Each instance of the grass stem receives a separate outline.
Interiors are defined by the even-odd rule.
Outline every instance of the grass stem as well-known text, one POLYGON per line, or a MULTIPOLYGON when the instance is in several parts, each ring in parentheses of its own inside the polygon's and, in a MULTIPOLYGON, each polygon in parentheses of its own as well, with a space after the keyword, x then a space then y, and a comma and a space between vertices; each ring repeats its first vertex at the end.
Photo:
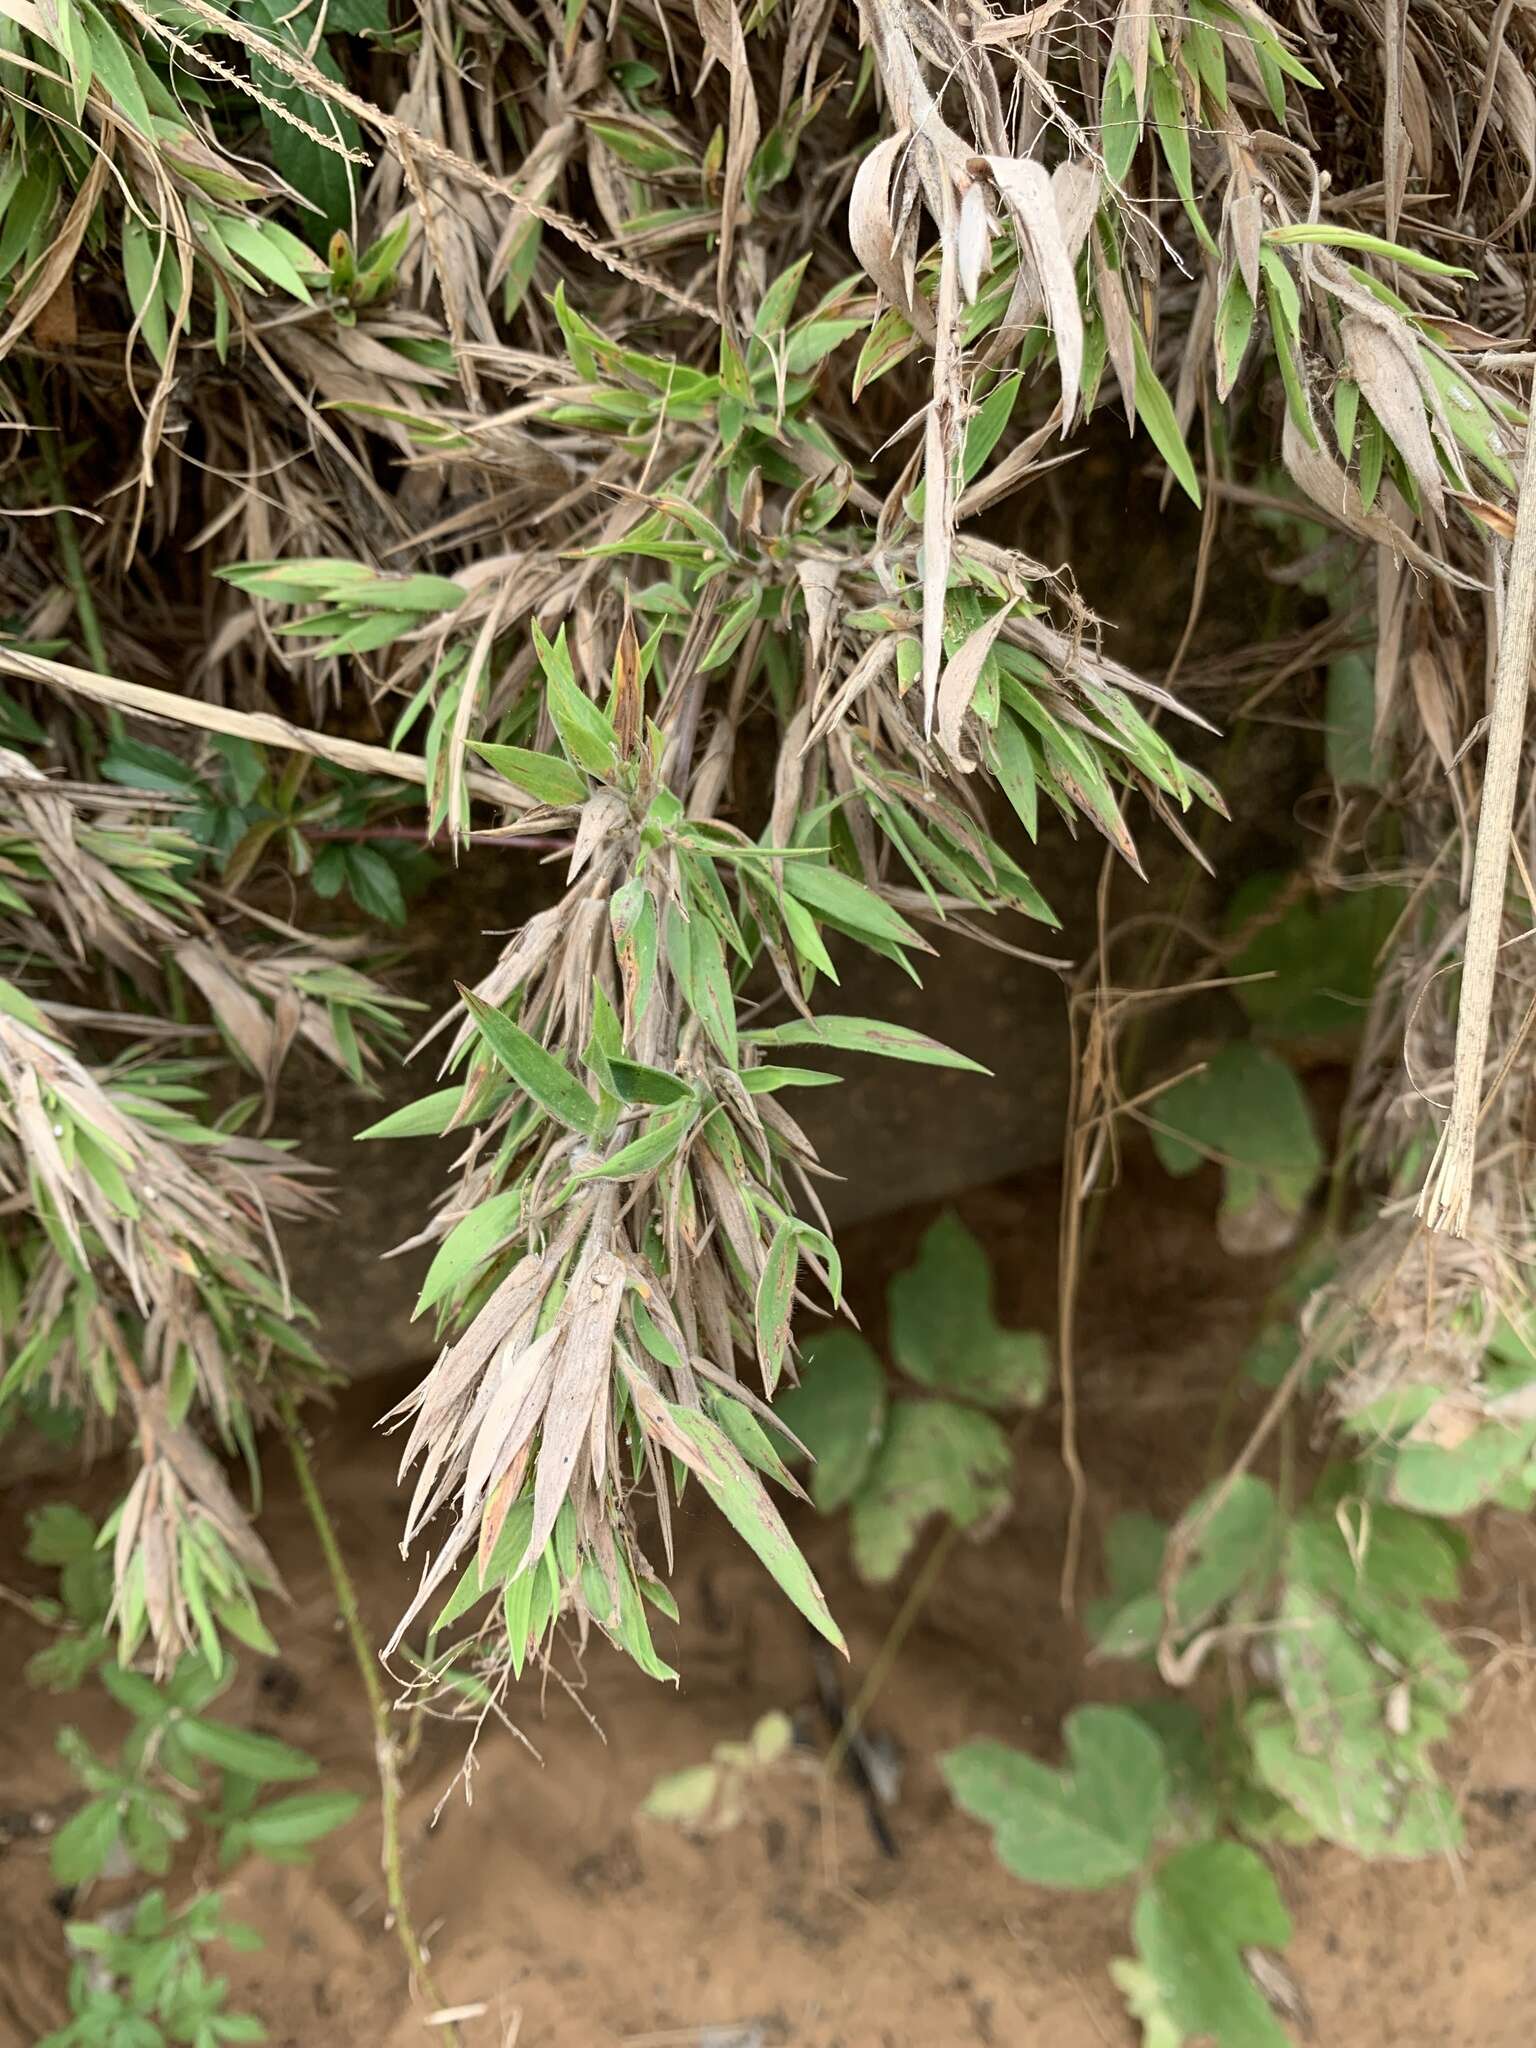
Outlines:
MULTIPOLYGON (((381 1862, 390 1917, 406 1963, 412 1988, 434 2010, 443 2010, 411 1913, 402 1871, 400 1825, 401 1791, 398 1754, 387 1704, 358 1604, 355 1586, 316 1480, 308 1445, 291 1394, 281 1395, 279 1414, 284 1437, 303 1500, 320 1544, 369 1709, 380 1790, 381 1820, 381 1862)), ((450 2021, 433 2029, 445 2048, 462 2048, 457 2031, 450 2021)))
POLYGON ((65 581, 73 598, 82 643, 91 667, 103 675, 110 669, 99 615, 88 578, 74 515, 67 502, 66 484, 59 453, 58 436, 42 419, 44 400, 42 382, 34 364, 25 365, 29 402, 37 418, 36 438, 49 495, 53 502, 53 519, 65 581))

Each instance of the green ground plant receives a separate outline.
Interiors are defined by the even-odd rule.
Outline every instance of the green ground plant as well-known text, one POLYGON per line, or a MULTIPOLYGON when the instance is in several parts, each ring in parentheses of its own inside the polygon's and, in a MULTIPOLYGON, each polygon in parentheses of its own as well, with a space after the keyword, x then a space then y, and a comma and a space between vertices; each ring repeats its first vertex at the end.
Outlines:
MULTIPOLYGON (((288 1282, 278 1225, 315 1222, 324 1195, 275 1120, 296 1059, 366 1087, 408 1035, 387 975, 423 883, 466 847, 561 859, 553 900, 526 892, 502 953, 434 1026, 439 1084, 364 1136, 449 1143, 448 1189, 421 1226, 438 1360, 404 1403, 405 1542, 430 1556, 386 1652, 418 1700, 482 1721, 529 1665, 596 1628, 661 1679, 677 1497, 694 1484, 829 1643, 842 1636, 777 1500, 799 1489, 774 1414, 829 1436, 812 1497, 847 1508, 861 1570, 892 1578, 932 1513, 958 1542, 1007 1499, 1006 1413, 1045 1394, 1041 1348, 992 1324, 975 1255, 946 1224, 891 1307, 897 1394, 854 1338, 795 1331, 841 1309, 844 1281, 796 1091, 835 1084, 830 1053, 971 1071, 967 1050, 845 1005, 835 992, 857 948, 911 977, 962 938, 1033 955, 1065 833, 1104 840, 1099 930, 1069 933, 1083 1036, 1066 1175, 1057 1389, 1075 1500, 1065 1581, 1074 1591, 1084 1514, 1072 1328, 1082 1230, 1136 1121, 1173 1174, 1216 1161, 1228 1248, 1298 1250, 1255 1362, 1257 1416, 1222 1478, 1167 1532, 1138 1521, 1114 1533, 1100 1645, 1183 1685, 1216 1643, 1259 1660, 1218 1822, 1180 1837, 1167 1741, 1123 1715, 1079 1721, 1075 1776, 993 1757, 950 1772, 1014 1861, 1028 1800, 1082 1815, 1139 1744, 1146 1798, 1090 1868, 1141 1880, 1127 1993, 1152 2039, 1265 2040, 1240 1954, 1282 1942, 1284 1914, 1244 1835, 1303 1827, 1366 1855, 1438 1852, 1455 1824, 1428 1758, 1468 1683, 1428 1608, 1456 1589, 1448 1522, 1490 1502, 1528 1507, 1536 1436, 1529 1307, 1529 795, 1520 778, 1536 593, 1526 414, 1536 108, 1523 10, 1070 0, 1013 16, 936 4, 628 0, 609 10, 374 0, 282 10, 263 0, 0 0, 0 466, 12 519, 0 565, 0 1422, 127 1449, 123 1496, 67 1573, 109 1573, 103 1612, 53 1646, 176 1722, 174 1758, 240 1644, 264 1655, 278 1571, 256 1525, 261 1429, 283 1436, 336 1584, 379 1734, 387 1889, 412 1978, 424 1971, 400 1885, 397 1746, 298 1416, 331 1372, 288 1282), (1088 505, 1122 429, 1112 488, 1142 490, 1187 622, 1153 676, 1116 659, 1042 513, 1088 505), (1210 726, 1248 730, 1274 707, 1324 730, 1301 870, 1192 894, 1226 808, 1210 726), (1152 1072, 1130 1013, 1230 983, 1229 1041, 1152 1072), (1188 868, 1130 984, 1122 877, 1188 868), (1279 1456, 1302 1401, 1334 1432, 1335 1462, 1303 1499, 1279 1456), (1324 1045, 1352 1072, 1340 1130, 1318 1127, 1297 1056, 1324 1045), (1218 548, 1264 593, 1236 631, 1211 596, 1218 548), (1167 1974, 1214 1892, 1227 1902, 1192 1978, 1167 1974)), ((146 1896, 78 1981, 88 2002, 131 1940, 162 1956, 141 2025, 234 2039, 195 1957, 218 1922, 146 1896)), ((90 1760, 83 1832, 153 1840, 157 1787, 90 1760)), ((228 1823, 257 1846, 264 1803, 228 1823)))
POLYGON ((789 1428, 811 1458, 810 1495, 823 1514, 847 1507, 853 1557, 862 1577, 879 1584, 894 1579, 934 1514, 962 1532, 986 1525, 1008 1501, 1014 1446, 998 1415, 1042 1403, 1050 1381, 1046 1346, 1038 1335, 1003 1330, 991 1314, 991 1276, 981 1247, 954 1215, 944 1216, 928 1231, 918 1261, 891 1283, 888 1303, 891 1352, 910 1388, 890 1397, 879 1358, 862 1336, 837 1328, 807 1340, 800 1384, 776 1405, 775 1420, 789 1428))
MULTIPOLYGON (((50 1841, 51 1874, 66 1896, 78 1901, 98 1884, 143 1876, 164 1880, 195 1831, 204 1833, 224 1870, 253 1854, 284 1862, 304 1861, 314 1844, 353 1817, 362 1802, 354 1792, 313 1786, 319 1766, 296 1747, 207 1712, 235 1676, 231 1660, 191 1650, 158 1680, 136 1670, 111 1639, 112 1573, 99 1533, 87 1515, 59 1501, 32 1517, 26 1560, 58 1572, 58 1593, 33 1602, 33 1617, 56 1634, 26 1667, 28 1683, 56 1692, 78 1690, 94 1677, 131 1722, 116 1758, 100 1756, 73 1725, 62 1728, 57 1745, 86 1797, 50 1841)), ((97 1921, 73 1914, 65 1931, 74 1962, 68 1985, 69 2023, 47 2037, 45 2048, 154 2048, 165 2042, 200 2048, 267 2038, 257 2016, 227 2008, 228 1979, 208 1973, 201 1951, 216 1943, 243 1951, 262 1946, 259 1934, 226 1916, 218 1891, 196 1888, 173 1908, 158 1884, 97 1921)))
MULTIPOLYGON (((956 1803, 991 1828, 1000 1862, 1030 1884, 1095 1890, 1137 1882, 1131 1925, 1137 1953, 1115 1975, 1149 2042, 1173 2044, 1193 2036, 1254 2045, 1286 2038, 1242 1955, 1285 1946, 1290 1925, 1261 1851, 1325 1840, 1370 1858, 1443 1856, 1462 1842, 1462 1817, 1435 1764, 1465 1698, 1472 1673, 1437 1617, 1457 1596, 1464 1543, 1448 1519, 1490 1499, 1528 1510, 1536 1487, 1531 1434, 1520 1423, 1486 1424, 1455 1450, 1407 1439, 1427 1401, 1365 1424, 1359 1457, 1329 1463, 1304 1495, 1249 1474, 1228 1475, 1194 1500, 1176 1531, 1142 1512, 1118 1516, 1106 1531, 1103 1593, 1082 1612, 1094 1660, 1155 1662, 1168 1690, 1136 1707, 1082 1706, 1066 1722, 1064 1772, 998 1741, 971 1741, 939 1760, 956 1803), (1227 1674, 1218 1704, 1204 1684, 1199 1711, 1183 1694, 1214 1672, 1227 1674)), ((917 1387, 895 1394, 872 1346, 842 1329, 808 1340, 802 1382, 774 1411, 815 1460, 810 1489, 820 1512, 846 1511, 854 1562, 867 1579, 891 1579, 935 1516, 945 1517, 934 1557, 957 1535, 985 1538, 1008 1509, 1015 1469, 1011 1442, 987 1408, 1037 1407, 1048 1389, 1048 1356, 1038 1336, 999 1328, 988 1309, 992 1281, 981 1248, 953 1215, 939 1220, 889 1291, 890 1352, 917 1387)), ((1177 1087, 1158 1099, 1167 1130, 1221 1162, 1231 1196, 1273 1158, 1243 1141, 1275 1126, 1253 1118, 1251 1091, 1224 1124, 1216 1095, 1177 1087)), ((1297 1354, 1296 1306, 1318 1289, 1326 1251, 1309 1244, 1243 1368, 1270 1387, 1293 1361, 1275 1357, 1284 1332, 1297 1354)), ((1536 1382, 1536 1356, 1506 1331, 1484 1367, 1510 1397, 1536 1382)), ((661 1782, 645 1810, 676 1818, 693 1794, 712 1813, 712 1765, 661 1782)), ((1311 1145, 1321 1152, 1293 1072, 1280 1067, 1311 1145)), ((1317 1354, 1316 1379, 1349 1376, 1346 1356, 1317 1354)), ((876 1703, 866 1689, 839 1757, 876 1703)), ((1314 913, 1303 901, 1284 914, 1311 929, 1314 913)), ((1272 1018, 1272 990, 1256 1006, 1272 1018)), ((1298 975, 1295 1007, 1309 1002, 1298 975)))

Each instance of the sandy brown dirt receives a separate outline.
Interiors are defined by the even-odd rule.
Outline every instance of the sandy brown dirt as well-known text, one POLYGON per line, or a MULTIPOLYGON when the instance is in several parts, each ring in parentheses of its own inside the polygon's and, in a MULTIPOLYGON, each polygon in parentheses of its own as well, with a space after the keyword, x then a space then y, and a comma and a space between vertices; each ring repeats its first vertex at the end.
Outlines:
MULTIPOLYGON (((1061 1717, 1075 1702, 1154 1690, 1147 1672, 1083 1665, 1084 1643, 1056 1600, 1066 1494, 1047 1415, 1021 1453, 1017 1513, 984 1544, 959 1549, 872 1715, 905 1759, 892 1859, 880 1852, 851 1790, 823 1797, 808 1762, 780 1768, 735 1832, 698 1844, 636 1814, 657 1774, 706 1757, 772 1707, 798 1712, 822 1740, 805 1631, 723 1525, 690 1498, 680 1545, 681 1628, 659 1647, 684 1673, 680 1693, 655 1685, 601 1645, 587 1655, 582 1698, 607 1740, 559 1689, 524 1685, 518 1718, 542 1763, 502 1733, 482 1742, 470 1809, 456 1796, 433 1827, 431 1813, 464 1757, 460 1730, 431 1727, 407 1777, 406 1845, 410 1888, 444 1997, 486 2009, 462 2028, 466 2048, 600 2048, 609 2042, 693 2048, 1131 2048, 1134 2038, 1105 1971, 1126 1944, 1127 1898, 1058 1896, 1016 1885, 994 1863, 984 1834, 950 1807, 933 1760, 946 1745, 982 1732, 1052 1751, 1061 1717)), ((1278 1876, 1300 1932, 1288 1959, 1311 2013, 1303 2038, 1333 2048, 1529 2048, 1536 2005, 1536 1750, 1523 1665, 1508 1658, 1486 1678, 1453 1770, 1468 1807, 1466 1862, 1371 1869, 1334 1850, 1282 1856, 1278 1876)), ((1102 1241, 1108 1263, 1084 1291, 1083 1392, 1094 1494, 1088 1558, 1105 1517, 1133 1504, 1168 1513, 1200 1482, 1216 1406, 1255 1321, 1267 1275, 1221 1258, 1210 1235, 1209 1189, 1149 1180, 1120 1199, 1102 1241)), ((304 1870, 246 1867, 228 1885, 232 1906, 267 1935, 264 1953, 234 1961, 242 2001, 263 2012, 278 2048, 417 2048, 438 2038, 413 2011, 384 1915, 374 1812, 366 1810, 304 1870)), ((29 1629, 9 1615, 0 1708, 0 2043, 31 2043, 61 2016, 62 1935, 34 1817, 64 1818, 71 1788, 50 1744, 64 1718, 111 1742, 114 1712, 29 1696, 17 1681, 29 1629)), ((294 1595, 279 1665, 249 1658, 220 1711, 313 1750, 331 1781, 370 1786, 368 1725, 300 1504, 273 1449, 266 1529, 294 1595)), ((367 1427, 390 1390, 362 1389, 316 1425, 316 1455, 372 1628, 383 1636, 412 1576, 393 1548, 398 1515, 389 1450, 367 1427)), ((1045 1181, 984 1193, 960 1205, 995 1251, 1010 1320, 1050 1322, 1053 1192, 1045 1181)), ((852 1580, 839 1530, 804 1518, 799 1529, 849 1638, 854 1685, 881 1643, 900 1599, 852 1580)), ((1469 1597, 1468 1626, 1516 1637, 1535 1558, 1530 1529, 1511 1521, 1493 1530, 1469 1597)), ((909 1253, 925 1218, 907 1216, 849 1236, 850 1268, 876 1321, 881 1276, 909 1253)), ((7 1532, 29 1499, 12 1498, 3 1512, 7 1532)))

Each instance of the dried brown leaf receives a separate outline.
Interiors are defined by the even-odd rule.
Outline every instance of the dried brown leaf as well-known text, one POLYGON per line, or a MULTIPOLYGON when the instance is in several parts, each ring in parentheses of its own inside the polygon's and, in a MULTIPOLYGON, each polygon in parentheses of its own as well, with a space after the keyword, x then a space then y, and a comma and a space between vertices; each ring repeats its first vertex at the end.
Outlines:
POLYGON ((963 742, 964 725, 985 663, 1013 607, 1010 601, 971 633, 947 663, 938 690, 937 721, 940 744, 953 765, 965 775, 973 772, 977 762, 966 757, 963 742))
POLYGON ((1066 433, 1075 419, 1080 391, 1084 344, 1083 327, 1074 271, 1074 258, 1064 234, 1058 207, 1058 194, 1048 173, 1038 161, 989 157, 981 161, 1019 225, 1041 287, 1056 345, 1062 392, 1062 434, 1066 433))
POLYGON ((1400 453, 1418 491, 1424 511, 1436 522, 1443 521, 1445 510, 1443 481, 1432 439, 1415 363, 1382 328, 1351 312, 1340 322, 1340 333, 1350 371, 1387 434, 1400 453))

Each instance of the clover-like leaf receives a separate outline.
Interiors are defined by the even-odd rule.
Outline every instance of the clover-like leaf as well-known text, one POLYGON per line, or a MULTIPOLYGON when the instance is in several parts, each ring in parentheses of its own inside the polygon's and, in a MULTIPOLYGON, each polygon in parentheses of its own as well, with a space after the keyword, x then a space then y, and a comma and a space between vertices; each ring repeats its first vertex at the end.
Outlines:
POLYGON ((51 1502, 29 1515, 24 1555, 30 1561, 44 1566, 63 1567, 92 1554, 97 1542, 96 1524, 77 1507, 67 1502, 51 1502))
MULTIPOLYGON (((1372 1723, 1329 1713, 1300 1723, 1285 1705, 1263 1700, 1251 1708, 1243 1724, 1255 1768, 1263 1784, 1302 1817, 1321 1836, 1368 1858, 1418 1859, 1445 1854, 1461 1840, 1462 1828, 1454 1801, 1423 1751, 1394 1740, 1384 1718, 1372 1723)), ((1336 1657, 1331 1664, 1336 1676, 1342 1665, 1336 1657)))
POLYGON ((815 1459, 810 1479, 811 1498, 822 1513, 832 1513, 848 1503, 866 1476, 881 1439, 886 1413, 885 1379, 878 1360, 868 1343, 853 1331, 835 1328, 806 1339, 801 1383, 778 1399, 775 1412, 815 1459))
POLYGON ((119 1842, 122 1824, 119 1800, 111 1793, 92 1799, 60 1827, 51 1844, 51 1869, 57 1883, 73 1886, 104 1874, 119 1842))
POLYGON ((1321 898, 1308 894, 1289 901, 1286 876, 1262 876, 1250 881, 1233 902, 1228 920, 1233 929, 1248 934, 1242 949, 1228 963, 1234 977, 1269 976, 1243 982, 1234 991, 1256 1025, 1267 1033, 1289 1038, 1360 1030, 1378 978, 1378 956, 1404 906, 1403 892, 1388 888, 1356 890, 1321 898))
POLYGON ((1272 1644, 1280 1698, 1256 1702, 1245 1718, 1244 1731, 1258 1779, 1321 1835, 1366 1856, 1418 1857, 1439 1854, 1460 1837, 1455 1805, 1439 1779, 1430 1753, 1466 1696, 1468 1669, 1424 1606, 1455 1592, 1454 1550, 1437 1529, 1419 1518, 1373 1504, 1368 1514, 1344 1497, 1330 1507, 1325 1497, 1293 1524, 1286 1546, 1286 1581, 1272 1644))
POLYGON ((1176 1175, 1192 1174, 1205 1159, 1219 1161, 1225 1174, 1223 1212, 1232 1218, 1266 1199, 1285 1215, 1299 1214, 1323 1166, 1323 1155, 1308 1102, 1293 1071, 1272 1053, 1245 1041, 1222 1049, 1203 1069, 1182 1079, 1158 1097, 1152 1109, 1154 1146, 1165 1169, 1176 1175))
POLYGON ((1392 1461, 1391 1496, 1400 1506, 1428 1515, 1454 1517, 1466 1514, 1490 1500, 1527 1465, 1536 1444, 1536 1420, 1525 1420, 1511 1426, 1495 1420, 1477 1427, 1460 1442, 1443 1444, 1411 1440, 1398 1447, 1392 1461))
POLYGON ((1142 2048, 1182 2048, 1184 2033, 1170 2017, 1151 1970, 1127 1958, 1116 1958, 1109 1966, 1111 1977, 1125 2002, 1128 2014, 1142 2027, 1142 2048))
MULTIPOLYGON (((1201 1534, 1194 1556, 1180 1577, 1173 1599, 1177 1634, 1187 1634, 1248 1585, 1257 1585, 1276 1551, 1276 1505, 1273 1490, 1263 1481, 1244 1475, 1234 1483, 1201 1534)), ((1085 1617, 1103 1653, 1131 1658, 1148 1653, 1157 1644, 1166 1622, 1160 1580, 1166 1539, 1161 1523, 1140 1514, 1118 1517, 1110 1529, 1106 1545, 1112 1595, 1089 1605, 1085 1617)), ((1198 1517, 1208 1495, 1202 1493, 1187 1511, 1190 1521, 1198 1517)))
POLYGON ((685 1827, 699 1825, 712 1809, 717 1795, 720 1773, 716 1766, 708 1763, 685 1766, 656 1780, 639 1810, 646 1816, 679 1824, 685 1827))
POLYGON ((1056 1772, 1023 1752, 993 1740, 968 1743, 940 1758, 941 1770, 958 1805, 993 1829, 995 1851, 1006 1868, 1027 1881, 1068 1889, 1100 1889, 1136 1874, 1143 1867, 1167 1810, 1168 1782, 1162 1746, 1142 1720, 1128 1709, 1092 1706, 1076 1710, 1063 1726, 1071 1768, 1056 1772))
POLYGON ((977 1401, 991 1407, 1034 1406, 1044 1398, 1050 1376, 1046 1343, 1038 1333, 1005 1329, 994 1318, 992 1272, 983 1248, 953 1212, 946 1212, 926 1232, 916 1262, 893 1279, 888 1292, 894 1362, 912 1379, 946 1394, 977 1401))
POLYGON ((1382 1669, 1410 1673, 1413 1689, 1426 1706, 1446 1715, 1461 1707, 1469 1679, 1469 1669, 1426 1608, 1455 1598, 1460 1578, 1456 1545, 1446 1533, 1421 1517, 1374 1504, 1367 1515, 1358 1502, 1331 1499, 1326 1491, 1289 1528, 1284 1567, 1290 1584, 1305 1586, 1345 1615, 1351 1627, 1385 1654, 1382 1669))
POLYGON ((1242 1950, 1253 1946, 1281 1948, 1290 1940, 1290 1922, 1268 1868, 1253 1850, 1231 1841, 1200 1843, 1174 1853, 1147 1882, 1134 1908, 1133 1929, 1137 1951, 1153 1985, 1163 2021, 1183 2035, 1209 2038, 1224 2048, 1286 2048, 1286 2035, 1244 1963, 1242 1950))
POLYGON ((971 1529, 1008 1503, 1012 1455, 1006 1434, 993 1419, 946 1401, 900 1401, 895 1404, 884 1437, 850 1509, 850 1534, 855 1565, 862 1576, 877 1584, 891 1579, 900 1568, 925 1521, 935 1514, 946 1514, 960 1529, 971 1529))

